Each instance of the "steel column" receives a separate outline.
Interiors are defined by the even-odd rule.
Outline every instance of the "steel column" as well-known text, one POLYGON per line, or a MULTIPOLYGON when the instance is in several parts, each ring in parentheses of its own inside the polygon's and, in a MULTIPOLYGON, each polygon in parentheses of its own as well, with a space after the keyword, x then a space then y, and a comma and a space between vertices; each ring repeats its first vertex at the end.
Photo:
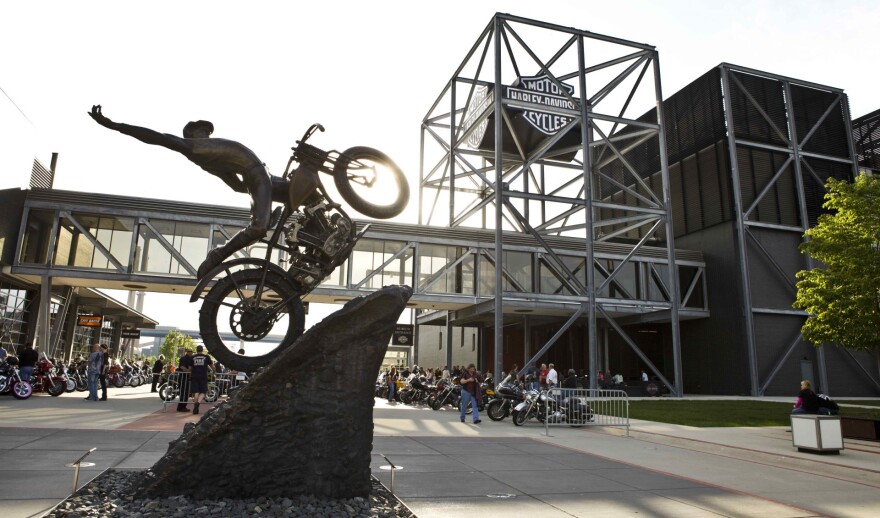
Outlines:
POLYGON ((748 356, 750 395, 759 396, 759 388, 756 346, 753 317, 751 310, 751 290, 749 282, 749 269, 747 257, 742 195, 740 189, 740 179, 737 158, 731 94, 731 84, 728 67, 721 65, 721 71, 724 106, 727 117, 728 141, 732 190, 734 198, 737 238, 736 243, 737 249, 741 294, 742 298, 741 305, 748 356))

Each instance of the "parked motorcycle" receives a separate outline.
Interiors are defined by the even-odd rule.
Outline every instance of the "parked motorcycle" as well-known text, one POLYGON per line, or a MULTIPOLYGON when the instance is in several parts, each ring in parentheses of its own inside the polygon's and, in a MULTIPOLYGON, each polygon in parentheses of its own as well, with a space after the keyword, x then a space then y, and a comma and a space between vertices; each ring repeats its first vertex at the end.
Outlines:
POLYGON ((546 390, 537 391, 531 389, 525 393, 525 399, 516 406, 511 414, 514 425, 521 426, 533 417, 543 424, 547 419, 551 423, 567 423, 573 426, 580 426, 594 420, 594 413, 584 398, 566 396, 564 390, 562 392, 546 390))
POLYGON ((45 392, 54 397, 60 396, 65 391, 66 385, 66 380, 57 371, 53 363, 43 354, 37 363, 32 373, 31 379, 29 381, 34 392, 45 392))
POLYGON ((505 380, 500 383, 497 388, 496 393, 498 397, 493 399, 486 404, 486 413, 492 421, 501 421, 510 415, 512 409, 519 403, 524 400, 524 391, 520 384, 509 375, 505 380))
POLYGON ((7 356, 5 362, 0 363, 0 394, 11 392, 16 399, 27 399, 33 394, 33 388, 30 382, 22 380, 19 373, 18 365, 19 365, 17 357, 13 356, 7 356))

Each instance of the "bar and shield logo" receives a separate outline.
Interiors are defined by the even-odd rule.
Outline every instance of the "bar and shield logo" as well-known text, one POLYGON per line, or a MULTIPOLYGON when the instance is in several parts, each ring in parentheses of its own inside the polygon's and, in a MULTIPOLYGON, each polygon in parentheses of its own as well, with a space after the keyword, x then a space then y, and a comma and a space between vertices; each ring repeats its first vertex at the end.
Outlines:
POLYGON ((522 110, 524 117, 534 128, 547 135, 553 135, 572 121, 574 118, 551 111, 541 110, 541 106, 569 109, 577 109, 569 97, 574 93, 574 87, 561 82, 557 83, 550 79, 547 74, 536 76, 522 77, 512 86, 506 87, 505 98, 522 101, 535 105, 535 107, 522 110))

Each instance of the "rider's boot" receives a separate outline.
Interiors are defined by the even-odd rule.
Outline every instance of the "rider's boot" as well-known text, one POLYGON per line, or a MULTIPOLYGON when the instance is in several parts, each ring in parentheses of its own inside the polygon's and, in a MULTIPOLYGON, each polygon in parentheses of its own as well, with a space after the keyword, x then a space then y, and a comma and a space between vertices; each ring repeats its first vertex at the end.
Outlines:
POLYGON ((206 258, 198 268, 196 278, 201 279, 206 275, 214 268, 223 262, 226 256, 220 248, 215 248, 209 252, 206 258))

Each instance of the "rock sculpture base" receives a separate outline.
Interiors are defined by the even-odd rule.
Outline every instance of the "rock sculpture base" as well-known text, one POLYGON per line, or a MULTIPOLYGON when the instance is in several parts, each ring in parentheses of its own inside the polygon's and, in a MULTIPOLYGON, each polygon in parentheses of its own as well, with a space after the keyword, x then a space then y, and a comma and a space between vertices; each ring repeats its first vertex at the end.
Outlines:
POLYGON ((286 496, 308 494, 339 498, 366 497, 371 491, 370 466, 373 431, 372 416, 375 380, 398 318, 412 293, 408 286, 392 286, 353 300, 309 330, 278 358, 271 363, 228 401, 207 412, 197 424, 187 426, 179 439, 171 443, 168 452, 140 479, 138 494, 155 497, 184 494, 192 498, 241 498, 286 496))

